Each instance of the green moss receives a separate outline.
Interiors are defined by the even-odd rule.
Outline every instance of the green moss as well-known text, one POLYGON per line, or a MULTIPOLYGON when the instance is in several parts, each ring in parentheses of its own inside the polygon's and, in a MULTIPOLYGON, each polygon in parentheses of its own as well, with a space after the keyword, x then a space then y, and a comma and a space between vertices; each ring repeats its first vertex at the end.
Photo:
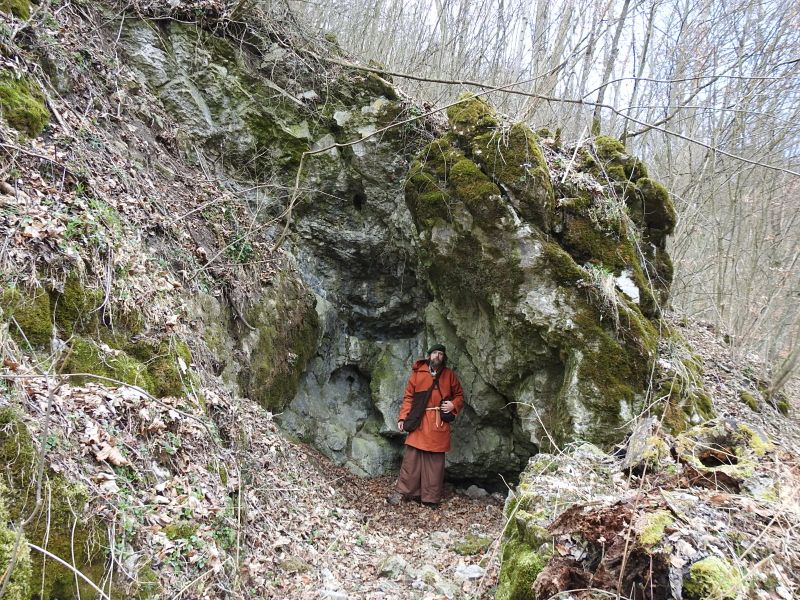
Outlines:
POLYGON ((0 12, 10 13, 15 16, 22 19, 28 19, 30 16, 30 0, 0 0, 0 12))
POLYGON ((639 197, 641 198, 644 224, 647 228, 649 237, 659 241, 674 231, 677 219, 675 209, 668 192, 664 186, 648 178, 643 178, 637 181, 636 186, 639 197))
POLYGON ((543 245, 543 257, 545 261, 546 267, 551 277, 559 284, 571 287, 586 277, 586 272, 574 261, 572 257, 557 244, 552 242, 545 242, 543 245))
MULTIPOLYGON (((25 535, 29 541, 74 564, 92 581, 99 582, 103 576, 105 559, 98 541, 101 535, 94 523, 82 518, 88 498, 86 489, 46 469, 42 493, 48 502, 47 510, 40 510, 32 521, 25 527, 25 535)), ((0 462, 6 474, 5 480, 9 487, 5 496, 10 520, 16 522, 26 519, 34 510, 37 466, 37 454, 27 428, 11 407, 0 408, 0 462)), ((94 592, 81 580, 76 588, 74 573, 52 560, 45 560, 40 553, 31 554, 32 571, 31 581, 36 590, 43 589, 42 599, 71 598, 78 596, 79 590, 82 597, 94 597, 94 592)))
POLYGON ((490 538, 468 534, 465 539, 455 545, 453 549, 456 553, 462 556, 470 556, 479 554, 485 552, 487 548, 491 545, 492 539, 490 538))
POLYGON ((478 226, 485 228, 490 228, 497 225, 502 218, 509 216, 499 189, 480 169, 473 161, 465 158, 455 163, 450 170, 449 184, 455 196, 464 203, 477 222, 478 226))
POLYGON ((90 290, 84 286, 77 275, 72 274, 65 280, 63 292, 54 294, 53 302, 55 307, 55 321, 60 331, 68 335, 76 331, 88 331, 97 327, 98 317, 96 309, 103 304, 104 295, 101 290, 90 290))
POLYGON ((766 439, 762 437, 756 431, 746 424, 740 423, 738 427, 739 432, 745 436, 750 450, 757 456, 762 457, 768 452, 773 450, 773 445, 766 439))
MULTIPOLYGON (((123 351, 108 353, 103 352, 97 344, 80 336, 74 336, 63 361, 59 368, 60 373, 82 373, 98 375, 140 387, 152 394, 156 389, 153 380, 146 366, 123 351)), ((70 381, 77 385, 81 385, 91 378, 83 377, 74 377, 70 381)), ((114 386, 111 382, 100 380, 103 385, 114 386)))
MULTIPOLYGON (((42 132, 49 120, 49 113, 46 107, 44 97, 34 82, 27 77, 15 78, 11 72, 5 70, 0 73, 0 113, 9 125, 31 137, 36 137, 42 132)), ((13 5, 9 8, 14 12, 14 5, 21 7, 27 5, 27 1, 7 2, 13 5)))
POLYGON ((12 336, 19 344, 26 346, 25 339, 33 346, 44 346, 50 344, 52 336, 52 315, 49 295, 42 290, 20 290, 16 288, 6 288, 0 295, 0 307, 3 313, 3 319, 9 322, 9 330, 12 336), (12 317, 19 327, 11 321, 12 317), (25 335, 20 334, 19 328, 25 335))
POLYGON ((286 169, 295 169, 299 166, 302 155, 309 149, 308 138, 294 135, 281 126, 280 117, 265 110, 251 114, 244 119, 255 140, 254 155, 263 157, 286 169))
POLYGON ((585 210, 592 204, 592 198, 590 194, 587 193, 583 195, 574 197, 562 197, 558 199, 557 204, 558 208, 564 209, 566 211, 576 215, 581 215, 585 214, 585 210))
POLYGON ((422 255, 431 283, 441 296, 458 305, 477 300, 487 306, 498 306, 516 303, 519 298, 520 288, 524 280, 524 275, 520 266, 518 252, 509 251, 505 252, 498 248, 490 245, 485 245, 472 233, 463 233, 458 235, 446 257, 437 252, 441 249, 424 244, 422 255), (468 289, 472 292, 469 296, 463 293, 464 289, 468 289))
POLYGON ((689 425, 686 414, 681 405, 680 400, 672 396, 669 386, 662 386, 655 396, 659 398, 666 398, 662 401, 661 408, 661 417, 662 424, 668 432, 676 435, 686 431, 689 425))
POLYGON ((656 248, 653 265, 655 271, 651 277, 655 288, 662 292, 661 299, 661 303, 664 304, 668 301, 668 292, 674 277, 674 267, 670 256, 667 251, 659 247, 660 248, 656 248))
POLYGON ((308 362, 316 351, 319 327, 319 321, 313 298, 300 282, 286 277, 277 282, 274 290, 263 297, 260 303, 250 308, 246 314, 247 322, 256 328, 256 337, 251 342, 254 346, 250 371, 240 373, 240 384, 250 397, 272 412, 280 412, 295 395, 300 378, 308 362))
POLYGON ((474 137, 471 152, 473 160, 480 163, 491 178, 509 192, 517 210, 522 218, 535 224, 545 231, 549 231, 554 217, 555 199, 549 171, 543 153, 533 132, 525 124, 515 124, 502 135, 490 132, 474 137))
POLYGON ((684 581, 683 590, 689 600, 722 600, 736 598, 743 587, 743 579, 740 571, 724 559, 714 556, 709 556, 691 565, 688 576, 684 581))
POLYGON ((162 591, 160 586, 158 574, 149 566, 145 566, 139 570, 136 579, 137 581, 134 598, 137 600, 155 600, 162 597, 162 591))
POLYGON ((776 405, 777 410, 782 414, 786 416, 789 416, 791 406, 787 399, 781 398, 776 405))
POLYGON ((699 415, 705 419, 711 419, 716 415, 710 395, 703 389, 694 389, 693 400, 694 406, 699 415))
MULTIPOLYGON (((618 139, 608 136, 597 136, 594 140, 594 151, 597 159, 584 150, 578 151, 581 158, 582 169, 593 175, 601 184, 626 184, 647 176, 646 166, 638 159, 627 154, 623 144, 618 139)), ((625 191, 625 185, 623 185, 620 191, 625 191)))
POLYGON ((304 573, 309 571, 309 565, 305 561, 297 557, 290 557, 280 561, 278 565, 281 570, 288 573, 304 573))
POLYGON ((660 436, 652 436, 647 439, 647 444, 642 456, 642 460, 647 466, 650 472, 660 470, 662 463, 670 459, 670 447, 660 436))
POLYGON ((406 181, 406 195, 407 201, 412 209, 412 213, 418 226, 425 227, 432 227, 437 220, 450 221, 449 194, 445 185, 439 183, 438 179, 429 173, 423 171, 421 163, 417 161, 412 165, 410 174, 406 181))
POLYGON ((537 577, 545 567, 552 556, 552 552, 549 548, 541 549, 533 549, 527 545, 512 539, 504 545, 502 557, 501 570, 495 600, 536 600, 533 586, 537 577))
POLYGON ((563 246, 574 258, 577 263, 593 262, 601 265, 610 271, 614 272, 636 264, 632 248, 628 240, 622 240, 614 233, 601 231, 588 219, 580 217, 568 216, 565 220, 564 231, 562 237, 563 246))
POLYGON ((183 396, 188 382, 189 373, 182 373, 179 363, 179 359, 183 361, 184 365, 188 368, 191 363, 191 353, 185 342, 174 336, 168 339, 157 340, 151 339, 140 339, 133 342, 126 342, 122 346, 127 353, 144 365, 151 382, 149 389, 156 397, 183 396))
POLYGON ((394 101, 398 99, 397 91, 390 81, 385 78, 371 72, 366 75, 364 84, 366 89, 372 94, 378 96, 382 96, 390 100, 394 101))
POLYGON ((464 93, 458 97, 459 103, 452 106, 447 110, 448 119, 451 127, 458 137, 470 136, 477 132, 497 126, 498 122, 494 109, 482 98, 477 97, 471 93, 464 93))
POLYGON ((619 154, 625 154, 625 145, 618 139, 610 136, 602 135, 594 137, 594 142, 595 150, 599 158, 606 160, 612 160, 617 158, 619 154))
POLYGON ((758 402, 753 395, 749 392, 745 390, 739 390, 739 399, 744 403, 752 410, 757 412, 759 408, 758 402))
POLYGON ((674 519, 671 513, 665 510, 659 510, 652 513, 647 513, 641 518, 637 524, 639 542, 644 546, 653 546, 662 540, 664 535, 665 529, 673 525, 674 519))
POLYGON ((10 519, 5 498, 8 492, 4 482, 0 478, 0 575, 5 574, 10 566, 11 560, 15 553, 15 547, 17 548, 15 566, 5 590, 4 598, 11 600, 29 600, 30 596, 32 569, 32 563, 29 549, 27 545, 27 540, 24 534, 17 546, 17 534, 15 530, 7 525, 10 519))
MULTIPOLYGON (((515 512, 507 511, 509 515, 513 514, 517 529, 517 539, 533 548, 538 548, 545 544, 552 542, 553 537, 548 530, 540 525, 538 521, 544 517, 541 512, 533 514, 521 507, 525 506, 530 507, 536 504, 533 498, 528 497, 525 501, 520 503, 515 512)), ((553 466, 548 464, 544 471, 551 471, 553 466)), ((539 470, 535 470, 531 472, 542 472, 539 470)))
POLYGON ((164 528, 164 532, 169 540, 184 539, 188 539, 197 532, 199 525, 186 522, 176 522, 168 525, 164 528))

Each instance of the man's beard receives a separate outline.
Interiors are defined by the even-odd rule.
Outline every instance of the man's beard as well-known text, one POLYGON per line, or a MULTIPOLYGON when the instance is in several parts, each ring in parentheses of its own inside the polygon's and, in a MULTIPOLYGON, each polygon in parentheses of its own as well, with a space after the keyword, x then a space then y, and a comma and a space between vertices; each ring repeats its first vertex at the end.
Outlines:
POLYGON ((429 365, 435 370, 437 370, 442 366, 443 360, 439 358, 430 358, 429 361, 429 365))

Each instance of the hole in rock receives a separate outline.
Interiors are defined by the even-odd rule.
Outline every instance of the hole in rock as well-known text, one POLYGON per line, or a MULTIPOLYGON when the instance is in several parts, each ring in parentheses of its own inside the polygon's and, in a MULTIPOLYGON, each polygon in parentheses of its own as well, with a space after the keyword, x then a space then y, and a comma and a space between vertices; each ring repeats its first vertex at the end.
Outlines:
POLYGON ((734 452, 731 449, 720 446, 714 446, 701 450, 698 456, 701 463, 706 467, 712 468, 724 465, 734 465, 738 463, 738 459, 734 452))
POLYGON ((352 199, 353 205, 356 210, 362 210, 366 202, 366 197, 363 191, 359 191, 354 194, 352 199))

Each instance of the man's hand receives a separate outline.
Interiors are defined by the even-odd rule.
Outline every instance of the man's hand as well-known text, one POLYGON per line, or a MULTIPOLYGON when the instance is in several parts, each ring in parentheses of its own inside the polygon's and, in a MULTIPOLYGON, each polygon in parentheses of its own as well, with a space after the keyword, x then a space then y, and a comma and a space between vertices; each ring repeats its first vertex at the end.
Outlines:
POLYGON ((454 404, 451 400, 447 400, 441 403, 440 409, 442 412, 449 413, 453 411, 454 409, 454 404))
POLYGON ((401 420, 397 422, 397 427, 400 432, 403 432, 404 430, 404 421, 401 420))

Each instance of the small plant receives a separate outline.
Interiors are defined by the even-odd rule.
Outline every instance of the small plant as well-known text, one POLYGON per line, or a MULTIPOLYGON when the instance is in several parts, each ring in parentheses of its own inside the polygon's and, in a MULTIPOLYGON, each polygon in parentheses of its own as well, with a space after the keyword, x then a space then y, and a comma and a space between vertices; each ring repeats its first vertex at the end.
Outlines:
POLYGON ((619 308, 620 300, 617 293, 616 286, 616 280, 613 273, 604 267, 600 265, 590 263, 584 266, 588 275, 588 279, 587 283, 590 291, 598 300, 600 305, 599 308, 604 315, 610 316, 614 326, 615 331, 619 329, 619 308))
POLYGON ((231 242, 225 252, 228 257, 241 264, 244 264, 250 261, 253 257, 255 253, 252 246, 246 237, 238 237, 231 242))

